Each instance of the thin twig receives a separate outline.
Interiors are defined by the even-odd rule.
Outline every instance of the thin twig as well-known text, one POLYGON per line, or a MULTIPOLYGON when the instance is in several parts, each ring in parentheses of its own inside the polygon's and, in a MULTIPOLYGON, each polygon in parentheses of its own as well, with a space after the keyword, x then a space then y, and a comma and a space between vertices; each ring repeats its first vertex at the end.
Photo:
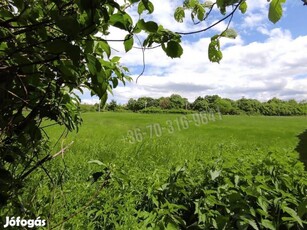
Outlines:
MULTIPOLYGON (((136 79, 136 83, 137 83, 139 78, 144 74, 146 68, 145 55, 145 50, 143 45, 142 48, 142 61, 143 67, 141 72, 136 79)), ((141 42, 139 38, 138 37, 137 35, 136 37, 137 39, 140 45, 141 45, 141 42)))
POLYGON ((62 159, 63 157, 63 155, 66 150, 75 142, 73 141, 65 147, 63 148, 57 153, 52 156, 52 160, 53 159, 61 154, 62 154, 62 159))

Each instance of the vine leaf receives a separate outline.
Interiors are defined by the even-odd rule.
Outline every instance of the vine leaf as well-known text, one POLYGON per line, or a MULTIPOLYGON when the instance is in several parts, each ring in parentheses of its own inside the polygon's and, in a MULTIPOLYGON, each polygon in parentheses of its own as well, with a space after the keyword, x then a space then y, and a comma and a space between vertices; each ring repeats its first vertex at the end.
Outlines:
POLYGON ((235 39, 237 37, 237 33, 234 29, 228 28, 226 30, 222 32, 221 36, 223 37, 235 39))
POLYGON ((209 45, 208 51, 208 55, 209 59, 211 62, 215 62, 219 63, 223 56, 221 51, 220 48, 219 36, 215 36, 211 38, 211 41, 209 45))
POLYGON ((183 49, 180 44, 181 43, 179 43, 175 41, 170 41, 167 43, 167 47, 162 46, 163 48, 163 49, 169 57, 174 58, 180 57, 183 53, 183 49))
POLYGON ((126 53, 127 52, 132 49, 134 43, 134 39, 132 35, 128 34, 125 38, 124 45, 126 53))
POLYGON ((286 0, 272 0, 270 4, 268 17, 270 21, 274 23, 274 24, 279 21, 283 14, 282 4, 286 2, 286 0))
POLYGON ((243 15, 247 10, 247 5, 246 1, 245 1, 241 3, 239 7, 239 9, 243 15))

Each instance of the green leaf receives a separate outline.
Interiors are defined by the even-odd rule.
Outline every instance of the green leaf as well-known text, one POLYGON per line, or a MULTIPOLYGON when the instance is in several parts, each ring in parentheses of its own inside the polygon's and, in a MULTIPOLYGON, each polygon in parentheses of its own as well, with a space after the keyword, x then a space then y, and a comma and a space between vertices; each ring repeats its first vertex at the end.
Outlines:
POLYGON ((50 43, 46 44, 46 48, 50 53, 59 54, 66 50, 66 47, 71 44, 70 43, 64 40, 55 40, 50 43))
POLYGON ((221 13, 224 15, 226 14, 225 0, 216 0, 216 3, 218 7, 219 8, 221 13))
POLYGON ((169 222, 167 225, 166 230, 177 230, 178 228, 177 224, 173 223, 174 222, 169 222))
POLYGON ((99 51, 99 49, 101 49, 106 53, 109 58, 111 54, 111 49, 109 45, 106 41, 99 41, 97 46, 99 51))
POLYGON ((220 176, 221 171, 219 170, 213 170, 215 171, 210 170, 210 175, 212 180, 216 180, 215 179, 220 176))
POLYGON ((305 214, 307 213, 307 197, 305 200, 304 198, 304 202, 303 200, 300 205, 298 207, 298 213, 299 217, 301 217, 305 214))
POLYGON ((239 9, 243 15, 247 10, 247 5, 246 1, 244 1, 240 4, 239 9))
POLYGON ((137 11, 140 16, 143 12, 143 10, 144 12, 146 8, 145 7, 142 1, 138 4, 138 8, 137 11))
POLYGON ((146 22, 142 19, 138 21, 137 24, 137 28, 142 30, 146 30, 145 31, 154 33, 157 32, 158 28, 159 28, 157 24, 158 23, 156 23, 152 21, 150 21, 146 22))
POLYGON ((129 15, 125 13, 126 14, 120 13, 116 13, 112 15, 109 20, 109 23, 113 26, 123 30, 129 30, 132 24, 132 20, 130 16, 129 15))
POLYGON ((127 52, 132 49, 134 43, 134 39, 132 35, 128 34, 129 35, 126 35, 124 43, 125 51, 127 52))
POLYGON ((116 63, 120 61, 118 60, 122 59, 118 56, 114 56, 111 60, 111 62, 116 63))
POLYGON ((72 81, 76 79, 77 79, 78 75, 78 72, 74 70, 74 66, 73 65, 69 65, 65 63, 60 63, 62 64, 58 67, 61 72, 63 79, 67 80, 72 81))
POLYGON ((145 23, 145 28, 148 32, 152 32, 153 33, 157 32, 158 28, 158 27, 157 23, 156 23, 152 21, 149 21, 145 23))
POLYGON ((75 66, 76 65, 77 66, 80 60, 80 51, 81 53, 80 47, 76 45, 71 45, 71 43, 68 47, 67 45, 66 52, 67 54, 73 62, 75 66))
POLYGON ((197 17, 199 21, 202 21, 204 19, 205 15, 205 11, 203 7, 199 6, 197 12, 197 17))
POLYGON ((252 229, 258 230, 259 230, 259 229, 255 221, 256 220, 248 220, 248 224, 254 228, 252 229))
POLYGON ((187 0, 189 1, 185 1, 185 6, 190 8, 194 8, 197 3, 198 5, 198 0, 187 0))
POLYGON ((262 225, 265 229, 276 230, 276 228, 273 223, 272 221, 264 219, 262 219, 261 222, 262 225))
POLYGON ((72 17, 74 16, 66 15, 68 16, 61 16, 57 17, 55 21, 57 26, 66 34, 73 37, 77 36, 80 31, 80 26, 76 18, 72 17))
POLYGON ((46 49, 51 53, 56 54, 60 54, 65 52, 75 65, 78 65, 80 58, 80 48, 79 46, 70 44, 68 41, 62 40, 55 40, 50 43, 46 44, 46 49))
POLYGON ((302 228, 303 226, 303 224, 301 219, 296 212, 296 211, 286 206, 282 206, 282 210, 290 215, 302 228))
POLYGON ((92 75, 96 75, 97 73, 101 71, 101 65, 97 58, 93 55, 91 54, 87 54, 87 65, 89 70, 92 75))
POLYGON ((220 36, 234 39, 237 37, 237 34, 235 30, 230 28, 227 28, 225 31, 224 30, 220 36))
POLYGON ((154 6, 150 1, 146 0, 142 0, 138 5, 138 7, 137 11, 140 16, 145 10, 147 10, 149 15, 150 14, 154 11, 154 6))
POLYGON ((174 58, 180 57, 183 53, 183 50, 181 46, 178 42, 174 41, 169 41, 166 48, 163 48, 166 53, 169 57, 174 58))
POLYGON ((175 10, 174 17, 177 22, 178 22, 182 23, 185 16, 185 12, 183 7, 179 7, 175 10))
POLYGON ((219 39, 217 38, 213 39, 212 39, 209 45, 208 50, 208 55, 209 59, 211 62, 215 62, 219 63, 223 56, 221 50, 220 51, 220 46, 219 39))
POLYGON ((94 45, 94 41, 90 40, 89 41, 85 41, 84 50, 85 53, 93 53, 94 45))
POLYGON ((118 85, 118 79, 115 77, 114 76, 111 80, 113 84, 113 88, 116 88, 118 85))
POLYGON ((148 9, 149 14, 153 13, 154 9, 154 5, 148 0, 142 0, 143 3, 146 9, 147 11, 148 9))
POLYGON ((14 14, 11 12, 4 9, 1 9, 0 11, 0 15, 1 19, 7 20, 13 18, 14 18, 14 14))
POLYGON ((268 17, 270 21, 274 23, 274 24, 279 21, 282 16, 283 13, 282 4, 286 2, 286 0, 272 0, 270 4, 268 17))
POLYGON ((266 214, 267 214, 269 205, 268 201, 264 198, 260 196, 259 198, 258 196, 257 203, 266 214))

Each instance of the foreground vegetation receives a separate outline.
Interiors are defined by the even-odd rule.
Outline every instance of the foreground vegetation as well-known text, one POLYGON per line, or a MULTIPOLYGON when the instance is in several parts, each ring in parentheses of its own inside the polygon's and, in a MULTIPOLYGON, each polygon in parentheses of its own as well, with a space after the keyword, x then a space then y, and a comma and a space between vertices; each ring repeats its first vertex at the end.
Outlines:
MULTIPOLYGON (((50 228, 79 229, 259 229, 306 229, 307 176, 303 163, 298 160, 299 156, 294 150, 299 141, 296 136, 306 130, 306 117, 281 117, 223 116, 221 121, 216 114, 215 119, 208 117, 207 122, 200 125, 192 120, 192 115, 186 115, 189 122, 189 128, 176 129, 171 133, 164 130, 161 136, 149 135, 150 124, 158 124, 163 128, 183 115, 164 114, 105 113, 83 113, 84 124, 80 132, 71 134, 56 145, 54 152, 74 141, 68 150, 40 168, 39 173, 30 176, 28 183, 32 185, 25 188, 24 195, 19 198, 22 204, 19 210, 6 208, 1 210, 1 216, 19 215, 29 218, 39 216, 47 221, 50 228), (125 138, 130 132, 139 129, 147 132, 142 141, 131 144, 125 138)), ((53 145, 64 130, 60 127, 50 126, 47 130, 53 145)))

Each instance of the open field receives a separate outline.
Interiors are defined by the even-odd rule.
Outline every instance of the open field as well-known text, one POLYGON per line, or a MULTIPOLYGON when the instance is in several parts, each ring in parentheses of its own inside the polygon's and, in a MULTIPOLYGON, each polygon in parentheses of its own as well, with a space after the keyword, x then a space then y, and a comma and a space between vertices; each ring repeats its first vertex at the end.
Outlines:
MULTIPOLYGON (((193 160, 197 158, 203 158, 215 156, 221 154, 228 154, 238 156, 257 152, 262 153, 266 153, 270 151, 275 151, 281 153, 292 152, 299 143, 298 135, 304 132, 307 128, 307 117, 275 117, 253 116, 223 116, 222 119, 216 115, 215 120, 209 119, 202 121, 193 120, 192 114, 187 116, 179 115, 147 114, 123 113, 117 113, 107 112, 105 113, 87 113, 83 114, 84 122, 78 133, 70 134, 65 141, 66 144, 73 140, 74 142, 66 156, 93 158, 106 162, 113 162, 121 161, 122 157, 135 158, 144 156, 146 158, 153 154, 155 160, 160 161, 165 158, 167 162, 182 163, 186 160, 193 160), (159 138, 152 125, 157 124, 162 128, 160 137, 159 138), (184 128, 180 118, 185 117, 190 121, 187 127, 184 128), (138 141, 136 135, 138 127, 141 131, 141 141, 138 141), (129 129, 134 135, 129 139, 129 129), (169 124, 173 125, 173 130, 169 130, 169 124), (157 154, 161 154, 161 160, 157 154)), ((59 128, 51 127, 48 132, 54 143, 63 131, 59 128)))
MULTIPOLYGON (((209 185, 213 192, 215 187, 229 179, 234 181, 228 186, 241 186, 244 196, 257 197, 254 204, 267 213, 259 213, 255 207, 255 217, 262 221, 256 224, 263 227, 272 224, 277 230, 280 223, 274 220, 273 208, 267 208, 274 203, 271 196, 278 197, 278 186, 284 193, 288 192, 292 194, 289 203, 296 203, 292 210, 303 202, 300 197, 306 195, 306 182, 303 164, 297 161, 299 154, 294 151, 299 142, 298 136, 307 129, 307 117, 302 117, 216 116, 206 118, 200 114, 188 115, 117 113, 83 113, 84 122, 78 133, 72 133, 58 144, 53 152, 74 141, 62 158, 58 157, 45 165, 50 177, 49 182, 45 172, 33 176, 33 183, 41 180, 35 191, 28 191, 28 200, 36 200, 32 207, 37 217, 46 211, 49 226, 54 227, 66 218, 71 219, 65 223, 65 229, 140 229, 161 226, 157 229, 178 229, 182 220, 185 226, 192 226, 196 215, 207 220, 198 221, 199 225, 207 223, 203 226, 215 225, 211 214, 205 218, 197 209, 190 219, 185 217, 191 214, 182 213, 180 206, 188 202, 181 197, 192 197, 188 188, 183 188, 184 184, 197 187, 204 178, 202 173, 207 172, 214 183, 209 185), (286 175, 292 179, 285 184, 278 185, 276 181, 283 181, 278 177, 286 175), (245 190, 254 184, 260 187, 251 189, 260 192, 256 195, 251 195, 245 190), (96 172, 101 172, 100 178, 95 183, 91 175, 96 172), (174 175, 177 188, 169 187, 174 175), (164 190, 170 193, 162 197, 156 193, 164 190), (44 207, 45 199, 52 199, 50 206, 44 207), (271 182, 264 178, 266 173, 272 173, 268 177, 271 182), (268 170, 264 167, 263 162, 268 162, 268 170), (169 206, 173 202, 179 206, 169 206), (110 182, 104 184, 104 180, 108 181, 111 176, 110 182), (47 188, 51 188, 52 191, 50 195, 47 188), (257 180, 262 181, 257 185, 257 180), (258 200, 263 196, 263 201, 258 200)), ((288 209, 280 208, 294 228, 304 226, 301 219, 297 222, 288 209)), ((51 126, 47 130, 53 144, 64 130, 60 127, 51 126)), ((253 226, 254 222, 246 214, 246 219, 239 219, 244 227, 253 226)), ((218 220, 218 225, 227 227, 231 219, 218 220)), ((199 197, 189 202, 193 204, 199 201, 199 197)), ((299 218, 305 219, 304 212, 299 218)), ((203 229, 201 228, 190 228, 186 229, 203 229)), ((216 187, 216 192, 221 188, 216 187)))

